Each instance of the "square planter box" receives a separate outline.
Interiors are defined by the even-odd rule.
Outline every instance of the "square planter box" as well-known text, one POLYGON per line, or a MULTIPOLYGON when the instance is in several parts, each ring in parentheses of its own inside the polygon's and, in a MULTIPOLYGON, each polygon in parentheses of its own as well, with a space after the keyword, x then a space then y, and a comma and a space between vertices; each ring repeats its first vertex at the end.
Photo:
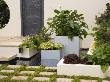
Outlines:
POLYGON ((18 57, 26 58, 30 58, 39 52, 35 49, 26 48, 22 50, 24 51, 23 52, 18 54, 17 58, 18 57))
POLYGON ((60 60, 61 56, 60 58, 61 50, 41 50, 41 59, 53 59, 60 60))
POLYGON ((64 59, 61 59, 57 65, 57 74, 60 75, 66 75, 70 76, 74 75, 79 76, 87 76, 96 77, 105 78, 106 77, 110 77, 110 66, 109 69, 104 73, 103 73, 100 67, 100 65, 91 65, 77 64, 65 64, 63 63, 64 59))
POLYGON ((57 64, 59 61, 61 57, 60 54, 61 56, 61 50, 41 50, 41 65, 46 66, 51 66, 52 67, 57 66, 57 64))
POLYGON ((80 44, 80 40, 79 37, 76 36, 75 38, 74 36, 72 40, 67 37, 69 36, 55 36, 54 38, 54 42, 60 43, 64 45, 64 48, 62 49, 62 53, 61 57, 63 57, 69 54, 73 54, 74 53, 78 55, 79 55, 80 46, 79 42, 80 44))

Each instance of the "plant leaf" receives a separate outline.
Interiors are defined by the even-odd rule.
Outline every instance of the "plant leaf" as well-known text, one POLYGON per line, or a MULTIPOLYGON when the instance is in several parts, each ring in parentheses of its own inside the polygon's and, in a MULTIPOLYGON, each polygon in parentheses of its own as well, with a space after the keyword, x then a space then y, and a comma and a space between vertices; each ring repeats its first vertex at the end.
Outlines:
POLYGON ((109 67, 109 65, 105 64, 106 65, 101 65, 101 69, 104 74, 109 67))

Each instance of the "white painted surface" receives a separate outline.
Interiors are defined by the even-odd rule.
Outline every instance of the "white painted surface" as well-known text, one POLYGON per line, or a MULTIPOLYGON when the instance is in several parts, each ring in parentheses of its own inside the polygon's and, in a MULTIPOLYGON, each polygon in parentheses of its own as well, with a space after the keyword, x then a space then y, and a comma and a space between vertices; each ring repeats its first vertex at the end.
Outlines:
POLYGON ((60 75, 66 75, 73 76, 71 75, 82 76, 80 75, 86 76, 97 77, 104 78, 108 76, 110 77, 110 66, 109 68, 104 74, 100 68, 100 65, 91 65, 77 64, 65 64, 63 63, 64 59, 61 59, 57 65, 57 74, 60 75))
POLYGON ((2 46, 4 45, 0 46, 0 58, 4 57, 3 56, 8 58, 9 57, 11 56, 9 55, 14 55, 12 56, 16 55, 16 57, 29 58, 30 58, 36 54, 37 53, 39 52, 35 49, 31 49, 27 48, 23 50, 23 53, 19 53, 19 45, 15 45, 17 46, 13 45, 15 46, 9 45, 2 46))
POLYGON ((54 39, 55 42, 60 43, 64 45, 64 48, 62 50, 62 57, 66 56, 66 55, 75 53, 75 54, 79 55, 80 43, 79 45, 80 41, 79 43, 80 40, 79 37, 73 37, 73 39, 72 40, 67 37, 69 36, 55 36, 54 39))
POLYGON ((4 37, 9 36, 13 37, 14 36, 21 36, 21 21, 20 8, 20 0, 4 0, 7 4, 10 10, 10 19, 8 24, 2 29, 0 29, 0 37, 3 36, 4 37))
POLYGON ((0 56, 4 55, 3 54, 7 56, 11 55, 15 55, 20 52, 19 51, 19 50, 17 46, 16 47, 10 46, 0 46, 0 56))
POLYGON ((61 56, 61 50, 41 50, 41 60, 44 59, 53 59, 60 60, 61 56))
POLYGON ((18 52, 19 54, 19 50, 17 46, 12 46, 14 47, 10 46, 0 46, 0 61, 9 61, 15 58, 16 58, 17 54, 18 52))
POLYGON ((16 58, 17 55, 15 54, 9 54, 5 55, 7 54, 4 54, 0 55, 0 61, 9 61, 16 58), (7 55, 8 55, 8 56, 7 57, 7 55))
POLYGON ((21 53, 17 54, 17 57, 28 58, 30 58, 39 52, 35 49, 25 48, 24 50, 23 48, 23 53, 21 53))
MULTIPOLYGON (((95 25, 95 16, 99 14, 99 13, 103 13, 106 7, 106 3, 109 2, 110 2, 110 0, 44 0, 44 18, 45 26, 48 18, 53 16, 54 15, 53 13, 54 9, 59 9, 60 5, 62 8, 63 9, 73 9, 71 10, 77 9, 79 13, 83 13, 86 21, 89 26, 89 29, 91 29, 87 32, 91 32, 92 27, 96 26, 95 25)), ((81 47, 84 48, 89 48, 93 39, 91 36, 88 36, 86 39, 81 42, 81 47)))

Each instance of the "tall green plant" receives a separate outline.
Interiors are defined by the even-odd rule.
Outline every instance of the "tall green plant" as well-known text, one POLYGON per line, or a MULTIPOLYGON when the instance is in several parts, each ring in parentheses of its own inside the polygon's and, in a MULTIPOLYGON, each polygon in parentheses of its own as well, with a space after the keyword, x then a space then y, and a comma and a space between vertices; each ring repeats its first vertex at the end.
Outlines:
POLYGON ((86 37, 88 33, 87 34, 86 28, 87 30, 88 26, 85 22, 84 19, 83 14, 78 14, 77 10, 71 11, 73 10, 58 10, 56 9, 54 10, 55 16, 54 15, 51 19, 50 17, 47 23, 49 28, 57 34, 55 35, 62 36, 67 36, 72 39, 74 36, 79 36, 82 40, 84 35, 84 39, 86 37))
POLYGON ((101 16, 96 16, 96 23, 98 26, 93 28, 94 33, 95 41, 99 43, 107 43, 105 42, 109 43, 108 42, 110 43, 110 5, 108 2, 106 5, 106 10, 104 11, 105 12, 100 15, 101 16))

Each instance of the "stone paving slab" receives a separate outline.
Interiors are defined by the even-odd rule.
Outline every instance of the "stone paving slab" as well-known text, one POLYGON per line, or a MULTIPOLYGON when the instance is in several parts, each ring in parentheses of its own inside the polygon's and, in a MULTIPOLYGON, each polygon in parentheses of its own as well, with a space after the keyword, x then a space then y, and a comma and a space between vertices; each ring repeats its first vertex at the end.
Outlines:
POLYGON ((97 82, 97 80, 84 80, 82 79, 79 81, 84 82, 97 82))
POLYGON ((13 80, 27 80, 28 78, 28 76, 14 76, 10 79, 13 80))
POLYGON ((20 74, 34 74, 35 71, 21 71, 20 74))
POLYGON ((110 81, 103 80, 102 82, 110 82, 110 81))
POLYGON ((92 80, 92 82, 97 82, 97 80, 92 80))
POLYGON ((57 67, 45 67, 45 69, 57 69, 57 67))
POLYGON ((13 73, 15 71, 13 70, 1 70, 0 72, 2 72, 13 73))
POLYGON ((29 66, 25 68, 36 68, 34 69, 39 68, 40 68, 40 66, 29 66))
POLYGON ((16 68, 20 68, 22 66, 20 65, 9 65, 6 67, 14 69, 16 68))
POLYGON ((63 78, 57 78, 57 82, 72 82, 73 79, 63 78))
POLYGON ((7 77, 9 76, 0 75, 0 79, 2 79, 7 77))
POLYGON ((57 73, 53 72, 41 72, 38 74, 43 75, 53 75, 57 73))
POLYGON ((42 81, 48 81, 50 79, 47 77, 36 77, 34 78, 33 79, 33 80, 42 81))

